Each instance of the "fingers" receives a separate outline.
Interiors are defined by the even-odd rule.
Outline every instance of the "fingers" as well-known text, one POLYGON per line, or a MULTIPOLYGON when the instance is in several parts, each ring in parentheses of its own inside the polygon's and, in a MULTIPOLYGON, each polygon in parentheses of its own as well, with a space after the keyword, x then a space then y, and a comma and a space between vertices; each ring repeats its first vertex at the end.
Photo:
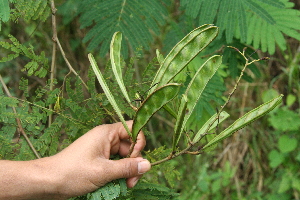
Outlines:
POLYGON ((119 160, 108 160, 108 164, 109 166, 106 171, 107 176, 108 174, 107 180, 108 182, 116 179, 123 178, 127 178, 127 186, 131 188, 135 185, 143 173, 147 172, 151 169, 151 165, 149 161, 145 159, 138 157, 140 158, 126 158, 119 160))
POLYGON ((137 140, 132 153, 130 157, 132 158, 137 157, 144 148, 146 144, 146 140, 144 134, 141 132, 140 132, 137 137, 137 140))
MULTIPOLYGON (((112 126, 117 126, 111 128, 116 131, 115 133, 118 138, 116 138, 120 140, 120 145, 118 151, 119 152, 110 152, 113 153, 118 153, 122 156, 124 156, 128 155, 131 143, 129 141, 130 137, 126 131, 122 123, 116 123, 111 125, 112 126)), ((141 132, 140 132, 137 137, 136 143, 134 147, 133 151, 131 155, 132 158, 140 156, 140 152, 142 151, 146 144, 146 140, 144 134, 141 132)), ((128 126, 131 132, 133 121, 128 121, 126 122, 128 126)))

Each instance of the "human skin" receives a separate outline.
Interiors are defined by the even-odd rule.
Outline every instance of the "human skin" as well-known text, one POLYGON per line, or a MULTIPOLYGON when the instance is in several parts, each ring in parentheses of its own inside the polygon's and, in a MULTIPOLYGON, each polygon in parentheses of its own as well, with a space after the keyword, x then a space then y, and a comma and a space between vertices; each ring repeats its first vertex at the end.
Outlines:
MULTIPOLYGON (((146 141, 143 133, 139 133, 136 144, 130 158, 125 158, 118 160, 109 160, 110 155, 118 154, 124 158, 128 155, 131 143, 128 135, 121 123, 114 123, 116 124, 102 125, 98 126, 86 133, 62 151, 54 156, 28 161, 14 161, 0 160, 0 199, 52 199, 64 199, 85 194, 93 191, 113 180, 121 178, 127 178, 126 183, 129 188, 134 187, 138 180, 146 171, 150 170, 151 166, 149 162, 141 157, 141 152, 146 145, 146 141)), ((126 122, 131 129, 132 121, 126 122)))

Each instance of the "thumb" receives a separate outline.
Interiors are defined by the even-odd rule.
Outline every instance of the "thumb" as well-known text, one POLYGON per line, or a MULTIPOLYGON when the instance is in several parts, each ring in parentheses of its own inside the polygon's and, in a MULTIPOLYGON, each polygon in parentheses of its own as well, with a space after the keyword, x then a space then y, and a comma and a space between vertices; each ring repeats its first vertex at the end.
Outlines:
POLYGON ((111 160, 112 162, 110 166, 108 166, 109 168, 110 179, 113 180, 121 178, 129 178, 133 177, 140 176, 151 169, 151 165, 149 161, 140 157, 136 158, 126 158, 118 160, 111 160))

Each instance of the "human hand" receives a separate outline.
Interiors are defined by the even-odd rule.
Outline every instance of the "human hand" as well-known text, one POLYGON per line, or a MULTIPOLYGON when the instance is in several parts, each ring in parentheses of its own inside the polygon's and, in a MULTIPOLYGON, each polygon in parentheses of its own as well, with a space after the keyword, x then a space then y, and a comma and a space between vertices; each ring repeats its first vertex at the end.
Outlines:
MULTIPOLYGON (((51 157, 46 160, 47 165, 51 166, 50 173, 56 177, 55 181, 57 186, 54 190, 66 197, 69 197, 81 195, 91 192, 113 180, 121 178, 127 178, 126 182, 129 188, 134 186, 143 173, 150 170, 151 166, 149 162, 141 157, 141 150, 145 147, 146 141, 143 133, 139 133, 136 144, 130 158, 126 158, 118 160, 109 160, 110 155, 118 154, 124 158, 128 155, 131 144, 129 140, 129 136, 121 123, 114 123, 116 124, 101 125, 91 130, 82 136, 61 152, 51 157)), ((132 121, 127 121, 128 127, 132 128, 132 121)))

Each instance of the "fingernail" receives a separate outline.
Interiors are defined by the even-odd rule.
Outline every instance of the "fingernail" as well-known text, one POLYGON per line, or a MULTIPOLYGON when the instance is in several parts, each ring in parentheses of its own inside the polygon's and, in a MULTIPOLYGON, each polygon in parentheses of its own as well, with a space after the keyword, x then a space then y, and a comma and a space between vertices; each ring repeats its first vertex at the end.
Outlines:
POLYGON ((151 169, 151 165, 149 161, 145 159, 143 160, 138 163, 138 174, 143 174, 151 169))

